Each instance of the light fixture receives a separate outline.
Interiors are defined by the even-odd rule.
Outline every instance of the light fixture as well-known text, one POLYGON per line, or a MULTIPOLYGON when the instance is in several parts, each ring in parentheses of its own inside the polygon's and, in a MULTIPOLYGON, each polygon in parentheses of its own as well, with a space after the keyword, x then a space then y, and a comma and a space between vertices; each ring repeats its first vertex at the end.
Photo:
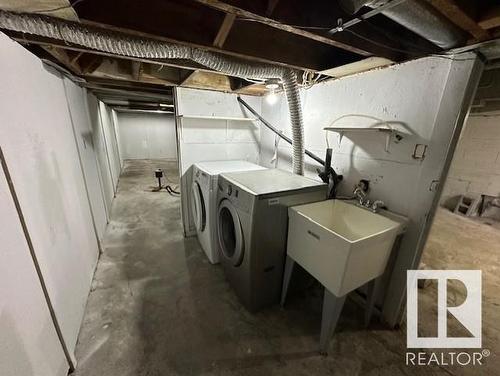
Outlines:
POLYGON ((270 91, 266 95, 265 97, 266 101, 269 105, 273 105, 278 101, 278 97, 275 91, 279 88, 280 84, 278 79, 267 79, 265 82, 265 87, 270 91))
POLYGON ((265 82, 265 87, 270 90, 275 90, 279 88, 280 84, 279 85, 279 80, 275 78, 271 79, 267 79, 265 82))
POLYGON ((266 94, 265 98, 266 102, 270 105, 274 105, 278 100, 278 96, 277 95, 273 89, 271 89, 268 94, 266 94))

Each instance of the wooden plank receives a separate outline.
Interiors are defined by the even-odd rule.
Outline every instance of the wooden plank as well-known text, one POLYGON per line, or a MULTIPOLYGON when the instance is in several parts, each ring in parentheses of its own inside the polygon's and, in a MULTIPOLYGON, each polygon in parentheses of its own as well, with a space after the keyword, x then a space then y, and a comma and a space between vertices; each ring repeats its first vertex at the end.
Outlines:
MULTIPOLYGON (((220 49, 214 46, 209 46, 183 41, 176 40, 171 38, 150 34, 138 31, 100 23, 87 20, 83 20, 79 23, 99 28, 121 33, 125 36, 133 36, 170 43, 198 48, 231 56, 247 60, 266 64, 277 65, 290 68, 302 70, 306 69, 310 69, 310 67, 299 66, 265 58, 250 55, 243 53, 220 49)), ((365 55, 372 55, 368 52, 365 52, 365 55)), ((198 2, 203 0, 194 0, 198 2)), ((217 72, 213 71, 211 72, 215 73, 217 72)))
POLYGON ((43 47, 45 51, 46 51, 57 60, 57 61, 74 74, 79 75, 81 74, 81 69, 77 62, 72 62, 69 56, 65 50, 60 48, 49 46, 43 47))
POLYGON ((79 51, 81 52, 76 53, 76 55, 71 59, 71 63, 77 63, 78 59, 85 53, 83 52, 79 51))
POLYGON ((481 17, 480 21, 479 22, 479 26, 483 28, 484 29, 491 29, 495 28, 500 27, 500 6, 496 6, 496 7, 491 8, 484 13, 481 17))
POLYGON ((226 14, 219 30, 215 39, 214 40, 213 45, 217 47, 222 48, 227 37, 233 25, 236 18, 236 15, 227 13, 229 14, 226 14))
POLYGON ((279 22, 228 4, 218 0, 193 0, 195 1, 226 13, 232 14, 238 17, 249 18, 268 26, 294 34, 345 50, 354 53, 364 56, 372 55, 372 53, 366 50, 339 42, 333 39, 301 29, 295 27, 290 25, 283 24, 279 22))
POLYGON ((80 58, 81 73, 84 74, 92 74, 103 62, 103 57, 99 55, 86 55, 80 58))
POLYGON ((142 70, 142 66, 141 62, 135 61, 131 61, 131 72, 132 76, 136 81, 140 81, 142 70))
POLYGON ((434 7, 452 22, 459 27, 464 30, 468 32, 472 35, 479 41, 489 39, 491 38, 490 34, 479 25, 476 22, 473 18, 472 18, 459 7, 454 0, 425 0, 429 3, 434 7))
POLYGON ((181 86, 185 84, 187 82, 196 74, 197 74, 198 70, 194 70, 185 75, 180 77, 179 84, 179 86, 181 86))

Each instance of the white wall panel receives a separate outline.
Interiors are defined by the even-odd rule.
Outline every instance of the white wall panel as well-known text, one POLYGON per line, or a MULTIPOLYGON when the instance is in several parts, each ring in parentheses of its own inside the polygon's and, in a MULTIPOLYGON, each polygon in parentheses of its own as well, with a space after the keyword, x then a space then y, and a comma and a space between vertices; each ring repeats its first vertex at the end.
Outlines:
POLYGON ((100 115, 99 102, 95 96, 89 93, 87 99, 92 131, 92 138, 97 159, 100 181, 105 203, 107 218, 109 220, 114 193, 113 181, 107 151, 104 133, 100 115))
POLYGON ((78 86, 68 79, 64 79, 66 94, 77 144, 85 180, 95 226, 99 240, 103 239, 107 223, 106 209, 103 195, 101 179, 96 157, 96 151, 94 146, 91 123, 87 101, 87 95, 86 90, 78 86))
POLYGON ((114 193, 116 193, 119 178, 121 171, 121 164, 115 127, 113 120, 112 110, 102 102, 99 102, 99 112, 103 131, 105 146, 113 187, 114 193))
POLYGON ((0 238, 2 242, 0 252, 0 376, 62 376, 67 374, 69 368, 61 345, 58 338, 40 285, 20 222, 2 169, 0 167, 0 238))
POLYGON ((177 152, 175 122, 173 115, 157 113, 138 113, 116 112, 118 134, 117 132, 122 159, 162 159, 177 160, 177 152))
POLYGON ((4 35, 0 33, 0 49, 4 58, 0 59, 0 72, 11 72, 0 77, 0 111, 2 118, 0 129, 0 140, 12 177, 33 243, 61 328, 66 343, 70 351, 74 350, 98 254, 97 241, 93 227, 90 206, 87 197, 69 113, 62 79, 59 75, 48 72, 39 59, 4 35))

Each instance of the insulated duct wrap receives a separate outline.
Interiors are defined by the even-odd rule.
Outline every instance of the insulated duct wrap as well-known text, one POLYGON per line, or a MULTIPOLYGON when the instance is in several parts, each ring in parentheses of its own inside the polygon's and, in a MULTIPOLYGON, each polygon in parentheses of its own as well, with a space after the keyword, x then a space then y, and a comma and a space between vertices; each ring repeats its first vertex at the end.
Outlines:
POLYGON ((188 59, 196 62, 208 68, 233 76, 244 78, 264 79, 277 78, 282 80, 289 107, 293 146, 293 170, 295 174, 303 175, 304 167, 304 136, 301 104, 296 73, 289 69, 269 64, 250 63, 233 59, 223 55, 198 48, 144 38, 132 37, 126 34, 111 31, 78 23, 41 15, 8 12, 0 10, 0 28, 13 31, 45 37, 111 54, 148 59, 188 59))

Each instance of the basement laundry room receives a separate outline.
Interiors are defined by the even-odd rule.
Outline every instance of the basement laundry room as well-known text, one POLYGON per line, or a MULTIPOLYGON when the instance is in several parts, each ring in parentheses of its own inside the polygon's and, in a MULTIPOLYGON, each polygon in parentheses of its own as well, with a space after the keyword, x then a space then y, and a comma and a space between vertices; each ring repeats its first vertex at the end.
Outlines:
POLYGON ((397 375, 497 375, 499 366, 500 244, 500 6, 494 1, 425 0, 245 1, 0 0, 0 376, 397 375))

